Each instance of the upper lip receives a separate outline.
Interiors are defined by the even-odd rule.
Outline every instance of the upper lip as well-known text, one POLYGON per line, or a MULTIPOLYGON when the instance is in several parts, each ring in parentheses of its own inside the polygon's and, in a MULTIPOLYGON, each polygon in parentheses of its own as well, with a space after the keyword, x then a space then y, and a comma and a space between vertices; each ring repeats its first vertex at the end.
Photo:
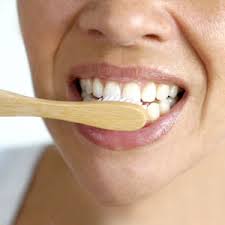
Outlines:
POLYGON ((70 74, 71 74, 70 79, 74 80, 78 78, 81 79, 98 77, 99 78, 123 82, 137 80, 135 81, 150 80, 154 82, 161 83, 163 82, 170 84, 175 84, 182 88, 186 91, 188 90, 188 86, 186 82, 180 77, 175 75, 169 74, 161 70, 152 67, 142 66, 120 66, 114 65, 104 62, 100 63, 78 64, 72 68, 70 74))

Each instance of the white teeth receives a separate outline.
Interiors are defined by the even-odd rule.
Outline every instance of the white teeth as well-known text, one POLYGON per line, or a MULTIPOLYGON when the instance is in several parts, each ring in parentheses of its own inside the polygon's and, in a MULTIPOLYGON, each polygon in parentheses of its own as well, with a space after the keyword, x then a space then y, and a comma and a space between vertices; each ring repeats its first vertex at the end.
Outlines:
POLYGON ((124 98, 133 100, 135 102, 140 102, 141 96, 141 90, 139 85, 135 83, 129 83, 125 85, 123 89, 122 96, 124 98))
POLYGON ((83 92, 84 90, 86 93, 86 80, 85 79, 81 79, 80 81, 80 85, 83 92))
POLYGON ((86 95, 83 99, 83 101, 94 101, 95 99, 90 95, 86 95))
POLYGON ((149 120, 152 121, 153 121, 157 120, 160 116, 160 108, 158 103, 151 103, 148 107, 149 120))
POLYGON ((92 92, 92 80, 90 79, 86 79, 86 85, 85 89, 87 94, 91 94, 92 92))
POLYGON ((87 96, 89 95, 84 91, 82 91, 81 96, 83 99, 87 96))
POLYGON ((157 94, 156 98, 160 101, 164 100, 168 97, 170 89, 169 85, 163 84, 159 84, 157 88, 157 94))
POLYGON ((160 110, 160 115, 162 115, 168 113, 170 110, 170 102, 166 99, 162 101, 161 100, 159 104, 160 110))
POLYGON ((103 88, 104 88, 102 83, 99 79, 95 78, 93 82, 93 95, 98 98, 101 98, 103 95, 103 88))
POLYGON ((145 102, 151 102, 155 101, 156 95, 157 92, 155 91, 157 91, 155 83, 151 82, 150 82, 143 88, 142 93, 142 100, 145 102))
POLYGON ((170 105, 170 107, 174 106, 175 104, 178 100, 177 96, 176 98, 172 98, 170 97, 169 96, 168 101, 170 105))
POLYGON ((142 105, 145 110, 147 110, 148 109, 148 105, 142 105))
POLYGON ((179 87, 176 85, 171 85, 170 87, 169 96, 173 98, 175 98, 177 95, 179 91, 179 87))
POLYGON ((140 105, 148 111, 150 121, 154 121, 158 119, 162 115, 168 113, 172 107, 176 104, 179 99, 178 94, 181 89, 176 85, 159 84, 157 85, 153 82, 149 82, 143 87, 142 92, 140 85, 134 82, 127 83, 123 86, 116 82, 112 81, 108 81, 104 86, 102 81, 97 78, 92 79, 81 79, 80 84, 82 91, 81 96, 83 99, 83 101, 111 101, 126 102, 140 105))
POLYGON ((121 90, 119 84, 115 82, 107 82, 103 92, 103 98, 110 97, 111 97, 115 98, 120 99, 121 95, 121 90))

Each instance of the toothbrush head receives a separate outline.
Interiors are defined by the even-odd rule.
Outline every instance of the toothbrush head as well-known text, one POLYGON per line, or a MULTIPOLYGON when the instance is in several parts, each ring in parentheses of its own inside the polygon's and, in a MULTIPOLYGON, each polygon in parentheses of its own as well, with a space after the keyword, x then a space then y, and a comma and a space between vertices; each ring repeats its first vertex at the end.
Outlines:
POLYGON ((141 105, 143 104, 139 101, 135 101, 135 100, 122 97, 118 96, 114 97, 116 96, 109 96, 111 97, 107 97, 103 98, 103 97, 98 100, 98 101, 102 102, 101 101, 103 102, 106 101, 113 101, 120 102, 124 102, 140 105, 141 105))

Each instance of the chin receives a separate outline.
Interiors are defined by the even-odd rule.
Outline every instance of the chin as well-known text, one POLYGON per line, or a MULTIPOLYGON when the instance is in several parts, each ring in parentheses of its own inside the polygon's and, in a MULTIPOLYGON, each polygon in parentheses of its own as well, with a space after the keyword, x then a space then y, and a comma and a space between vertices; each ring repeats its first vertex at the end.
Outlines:
POLYGON ((69 123, 61 122, 48 122, 47 124, 49 129, 52 134, 56 144, 65 161, 72 172, 75 182, 80 186, 83 191, 88 192, 97 203, 103 206, 118 206, 135 204, 148 199, 155 195, 161 190, 167 187, 177 177, 193 166, 194 162, 198 161, 202 157, 197 152, 197 146, 189 148, 196 153, 191 156, 188 153, 184 154, 183 153, 182 145, 178 146, 179 142, 172 148, 167 148, 159 143, 152 145, 146 146, 128 151, 113 151, 94 144, 83 136, 78 131, 74 134, 74 128, 69 123))

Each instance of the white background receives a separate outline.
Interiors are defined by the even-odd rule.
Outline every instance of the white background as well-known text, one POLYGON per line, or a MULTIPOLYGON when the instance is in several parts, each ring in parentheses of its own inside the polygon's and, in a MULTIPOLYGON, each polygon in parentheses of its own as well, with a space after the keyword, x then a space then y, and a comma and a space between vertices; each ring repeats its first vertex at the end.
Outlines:
MULTIPOLYGON (((30 75, 29 68, 23 43, 20 32, 18 22, 18 18, 16 4, 16 0, 0 0, 0 89, 8 90, 29 96, 33 96, 33 93, 30 75)), ((50 136, 41 119, 37 118, 28 118, 22 117, 12 118, 0 117, 0 151, 10 148, 14 148, 18 146, 33 145, 40 143, 50 142, 50 136)))

